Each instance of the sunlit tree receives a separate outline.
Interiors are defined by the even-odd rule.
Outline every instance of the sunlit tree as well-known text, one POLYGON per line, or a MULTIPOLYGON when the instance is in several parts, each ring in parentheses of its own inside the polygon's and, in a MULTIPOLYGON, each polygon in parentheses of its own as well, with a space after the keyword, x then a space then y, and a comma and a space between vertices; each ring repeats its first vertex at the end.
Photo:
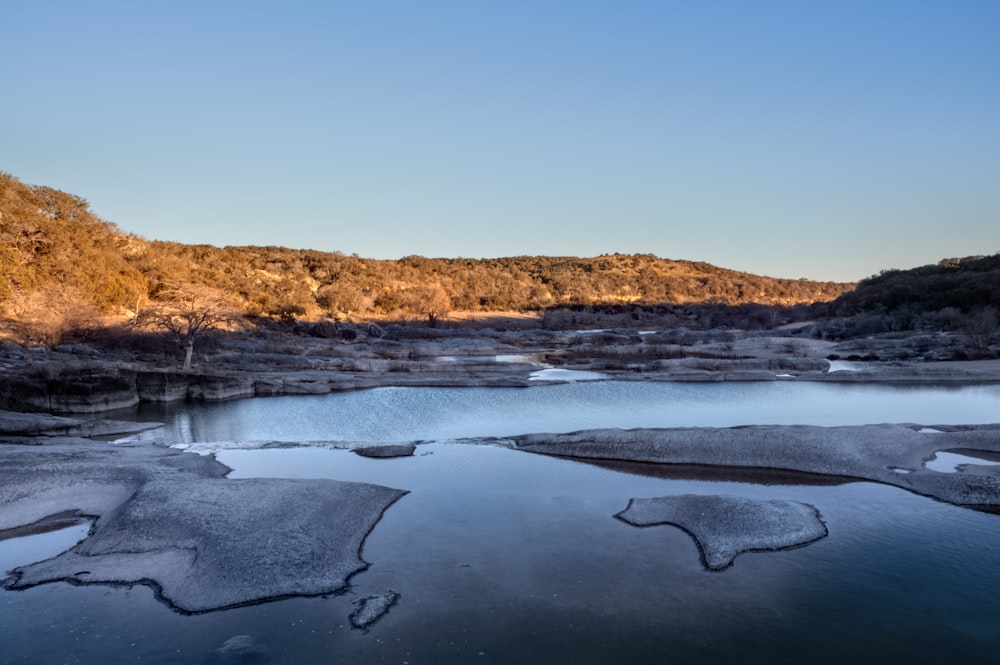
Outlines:
POLYGON ((406 290, 403 295, 403 304, 406 311, 421 316, 427 317, 429 327, 435 327, 438 319, 449 314, 451 307, 451 300, 443 287, 439 282, 425 285, 416 286, 406 290))
POLYGON ((137 325, 163 331, 172 337, 184 351, 182 370, 190 370, 196 340, 211 330, 228 327, 238 320, 233 305, 223 292, 207 287, 187 287, 173 289, 164 293, 164 299, 143 311, 137 319, 137 325))

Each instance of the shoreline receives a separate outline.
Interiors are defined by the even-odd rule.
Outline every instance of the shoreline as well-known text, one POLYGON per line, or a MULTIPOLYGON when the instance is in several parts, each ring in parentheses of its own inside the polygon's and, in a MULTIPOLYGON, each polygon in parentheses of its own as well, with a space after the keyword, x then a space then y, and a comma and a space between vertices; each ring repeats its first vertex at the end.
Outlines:
MULTIPOLYGON (((14 591, 54 582, 84 585, 150 585, 161 602, 181 614, 198 614, 288 598, 342 593, 369 564, 361 556, 365 540, 392 505, 406 496, 407 490, 356 482, 270 478, 228 479, 229 469, 212 455, 193 454, 150 442, 110 443, 91 438, 48 436, 40 426, 31 445, 5 439, 0 446, 0 539, 20 537, 51 524, 90 519, 93 524, 89 537, 53 559, 20 566, 0 579, 1 587, 14 591), (226 572, 234 568, 245 572, 235 577, 226 572)), ((963 451, 1000 457, 1000 423, 988 425, 938 426, 932 435, 916 423, 827 427, 798 425, 587 430, 563 434, 530 434, 501 438, 455 439, 456 444, 502 446, 516 451, 603 465, 640 465, 651 475, 687 477, 691 468, 710 475, 750 469, 761 477, 807 474, 817 483, 871 482, 892 486, 951 505, 989 513, 1000 513, 1000 466, 974 463, 952 473, 936 472, 925 464, 939 451, 963 451)), ((787 513, 765 510, 754 520, 774 534, 761 544, 753 534, 729 525, 708 539, 696 537, 700 547, 736 548, 724 556, 711 554, 703 562, 710 571, 726 568, 740 551, 763 551, 797 545, 786 539, 787 513)), ((700 524, 705 518, 703 504, 685 502, 662 523, 700 524)), ((713 509, 713 523, 730 524, 724 504, 713 509)))
MULTIPOLYGON (((214 356, 199 371, 183 372, 131 360, 96 357, 74 349, 37 354, 7 350, 0 358, 0 499, 0 539, 14 538, 76 516, 94 519, 91 535, 64 553, 46 561, 20 567, 0 580, 3 589, 17 590, 57 581, 84 584, 152 586, 160 600, 180 613, 203 613, 291 597, 342 593, 369 564, 360 557, 366 537, 407 490, 334 480, 234 479, 214 455, 198 455, 164 447, 154 433, 112 444, 105 439, 152 430, 160 424, 102 419, 99 414, 148 402, 215 401, 267 396, 313 395, 379 387, 537 387, 566 381, 531 378, 544 368, 599 373, 604 381, 711 382, 811 381, 840 383, 957 386, 1000 383, 1000 361, 867 361, 856 371, 828 371, 836 345, 819 341, 757 336, 678 347, 632 331, 586 333, 470 336, 403 342, 324 345, 306 344, 294 354, 214 356)), ((759 478, 813 476, 816 482, 874 481, 975 511, 1000 512, 1000 467, 969 463, 956 473, 936 472, 925 465, 939 451, 964 451, 1000 457, 1000 422, 996 424, 936 426, 933 436, 914 423, 825 427, 798 425, 616 429, 454 440, 468 445, 499 445, 523 452, 607 465, 640 465, 652 475, 746 472, 759 478)), ((763 526, 776 526, 774 537, 762 542, 743 534, 712 550, 711 539, 699 543, 714 569, 726 567, 731 553, 796 545, 783 534, 787 510, 743 505, 763 526)), ((699 525, 693 508, 659 505, 651 522, 699 525)), ((389 591, 375 599, 361 624, 367 627, 395 602, 389 591)), ((728 509, 724 502, 713 508, 722 524, 728 509)), ((368 455, 382 456, 378 446, 368 445, 368 455)))
MULTIPOLYGON (((560 377, 534 376, 543 369, 589 372, 603 380, 681 382, 752 381, 807 381, 917 385, 967 385, 1000 383, 1000 360, 939 360, 931 350, 919 358, 897 358, 898 340, 890 340, 882 347, 868 339, 866 356, 852 355, 841 361, 842 344, 778 335, 749 334, 720 342, 714 330, 695 337, 694 343, 682 345, 666 340, 672 333, 621 331, 516 332, 448 331, 429 333, 431 339, 375 339, 350 342, 305 339, 281 353, 253 353, 239 346, 204 356, 195 369, 184 371, 140 358, 104 356, 82 346, 40 351, 0 348, 0 409, 61 415, 95 415, 148 403, 227 400, 253 397, 309 395, 383 387, 525 387, 564 382, 560 377), (858 357, 857 368, 842 369, 858 357)), ((860 343, 852 339, 847 349, 855 349, 860 343)), ((951 342, 941 339, 942 349, 951 342)))

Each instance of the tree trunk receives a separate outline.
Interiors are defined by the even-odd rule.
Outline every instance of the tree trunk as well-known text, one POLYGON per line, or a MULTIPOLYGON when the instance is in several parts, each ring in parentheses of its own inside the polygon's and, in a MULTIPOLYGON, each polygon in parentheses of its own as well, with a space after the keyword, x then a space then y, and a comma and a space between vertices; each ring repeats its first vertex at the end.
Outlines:
POLYGON ((184 347, 185 349, 185 353, 183 365, 182 370, 190 370, 193 355, 194 339, 188 339, 185 343, 184 347))

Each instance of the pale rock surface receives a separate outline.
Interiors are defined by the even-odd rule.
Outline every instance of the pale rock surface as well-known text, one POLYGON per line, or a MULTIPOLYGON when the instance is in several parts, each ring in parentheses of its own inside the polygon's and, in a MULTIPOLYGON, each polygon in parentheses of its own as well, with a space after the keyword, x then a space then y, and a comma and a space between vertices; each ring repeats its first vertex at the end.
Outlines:
POLYGON ((674 525, 690 534, 698 546, 703 564, 707 570, 719 571, 732 566, 735 558, 741 553, 783 550, 807 545, 829 534, 815 507, 803 503, 784 500, 760 500, 728 496, 706 496, 689 494, 642 499, 631 499, 627 508, 615 517, 635 526, 674 525))

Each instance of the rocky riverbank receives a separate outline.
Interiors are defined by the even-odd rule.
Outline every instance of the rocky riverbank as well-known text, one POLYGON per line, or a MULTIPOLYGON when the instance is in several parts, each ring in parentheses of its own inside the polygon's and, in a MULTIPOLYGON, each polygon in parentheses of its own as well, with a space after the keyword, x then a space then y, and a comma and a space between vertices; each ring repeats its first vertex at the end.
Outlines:
MULTIPOLYGON (((147 444, 113 444, 64 434, 87 420, 20 414, 20 431, 35 432, 28 446, 19 438, 0 437, 0 540, 60 527, 72 521, 92 521, 91 535, 59 557, 10 570, 2 585, 14 591, 61 580, 75 584, 150 585, 162 601, 182 613, 199 613, 294 596, 310 596, 344 592, 352 577, 369 566, 359 555, 367 535, 405 491, 372 484, 329 480, 228 479, 228 469, 213 458, 147 444)), ((989 465, 987 459, 1000 460, 1000 425, 934 427, 901 424, 842 427, 779 426, 585 431, 567 434, 533 434, 504 439, 463 440, 464 445, 503 445, 520 451, 605 464, 633 463, 629 471, 657 475, 664 468, 681 477, 709 477, 753 470, 764 483, 793 474, 821 483, 866 480, 886 484, 956 505, 995 512, 1000 508, 1000 465, 989 465), (929 468, 928 461, 943 451, 967 454, 960 468, 950 473, 929 468)), ((740 553, 798 548, 827 536, 821 508, 795 502, 736 499, 730 496, 633 498, 617 519, 641 527, 672 523, 693 536, 708 571, 727 569, 740 553)), ((391 590, 366 602, 351 619, 354 626, 367 627, 399 599, 391 590)), ((412 455, 413 446, 392 445, 383 451, 367 446, 362 453, 373 457, 412 455)), ((94 431, 124 430, 111 420, 94 431)))
MULTIPOLYGON (((0 407, 0 456, 0 540, 83 520, 94 523, 90 537, 54 559, 14 569, 2 584, 14 590, 51 582, 153 586, 159 598, 180 612, 198 613, 292 596, 340 593, 367 564, 359 555, 367 534, 404 491, 375 485, 327 480, 227 479, 228 469, 214 459, 147 444, 110 444, 100 440, 155 428, 156 424, 96 419, 92 415, 146 401, 217 400, 269 395, 314 394, 379 386, 529 386, 548 379, 546 367, 587 371, 593 376, 636 381, 831 381, 965 384, 1000 381, 1000 360, 952 361, 899 357, 897 341, 865 343, 865 356, 842 355, 858 347, 789 335, 736 335, 730 332, 646 331, 425 331, 349 341, 304 339, 257 349, 258 340, 243 340, 203 355, 194 371, 181 372, 147 358, 105 356, 83 346, 32 351, 8 346, 0 349, 0 407)), ((1000 511, 1000 467, 977 463, 975 459, 1000 459, 1000 425, 930 427, 898 424, 846 427, 768 426, 729 428, 604 430, 469 441, 600 463, 640 465, 642 473, 754 474, 763 479, 803 473, 822 482, 865 480, 891 485, 945 502, 988 511, 1000 511), (928 469, 927 462, 942 451, 974 455, 955 474, 928 469)), ((634 500, 618 518, 635 525, 677 524, 694 536, 708 570, 722 570, 741 552, 800 547, 825 536, 825 527, 809 506, 766 503, 732 505, 725 497, 693 500, 663 497, 647 502, 634 500), (753 530, 726 517, 736 513, 752 518, 753 530)), ((392 591, 363 602, 351 623, 366 627, 399 599, 392 591)), ((413 445, 365 448, 358 453, 372 457, 413 455, 413 445)))
POLYGON ((836 343, 788 332, 752 333, 677 330, 523 331, 400 329, 378 338, 360 335, 350 340, 284 336, 268 340, 235 337, 199 356, 194 370, 182 371, 162 360, 138 355, 111 355, 82 345, 32 350, 9 345, 0 348, 0 409, 61 414, 92 414, 135 406, 141 402, 206 401, 278 395, 318 394, 383 386, 527 386, 550 377, 532 375, 544 366, 593 372, 619 380, 691 381, 760 381, 789 380, 918 383, 979 383, 1000 381, 1000 360, 960 361, 937 359, 954 346, 954 339, 945 335, 920 337, 919 344, 893 338, 858 340, 836 343))
POLYGON ((835 427, 792 425, 749 426, 730 428, 685 428, 618 430, 591 430, 565 434, 533 434, 512 438, 515 448, 529 452, 596 462, 640 462, 651 472, 657 467, 698 468, 702 476, 709 476, 712 470, 755 470, 762 479, 769 473, 788 472, 810 474, 822 478, 871 481, 891 485, 952 504, 992 510, 1000 509, 1000 465, 988 465, 987 459, 1000 457, 1000 425, 922 427, 913 423, 835 427), (973 459, 957 473, 942 473, 926 466, 941 450, 968 453, 973 459), (976 465, 976 456, 985 464, 976 465))
POLYGON ((0 539, 30 532, 32 524, 43 530, 53 514, 94 521, 90 536, 59 557, 12 570, 3 585, 10 589, 24 589, 48 582, 65 581, 76 584, 151 585, 163 602, 184 613, 197 613, 292 596, 311 596, 343 592, 352 576, 368 567, 360 555, 362 544, 385 510, 406 492, 376 485, 323 480, 255 479, 231 480, 224 477, 229 470, 215 459, 152 446, 118 446, 87 440, 61 438, 33 446, 0 444, 0 539))

